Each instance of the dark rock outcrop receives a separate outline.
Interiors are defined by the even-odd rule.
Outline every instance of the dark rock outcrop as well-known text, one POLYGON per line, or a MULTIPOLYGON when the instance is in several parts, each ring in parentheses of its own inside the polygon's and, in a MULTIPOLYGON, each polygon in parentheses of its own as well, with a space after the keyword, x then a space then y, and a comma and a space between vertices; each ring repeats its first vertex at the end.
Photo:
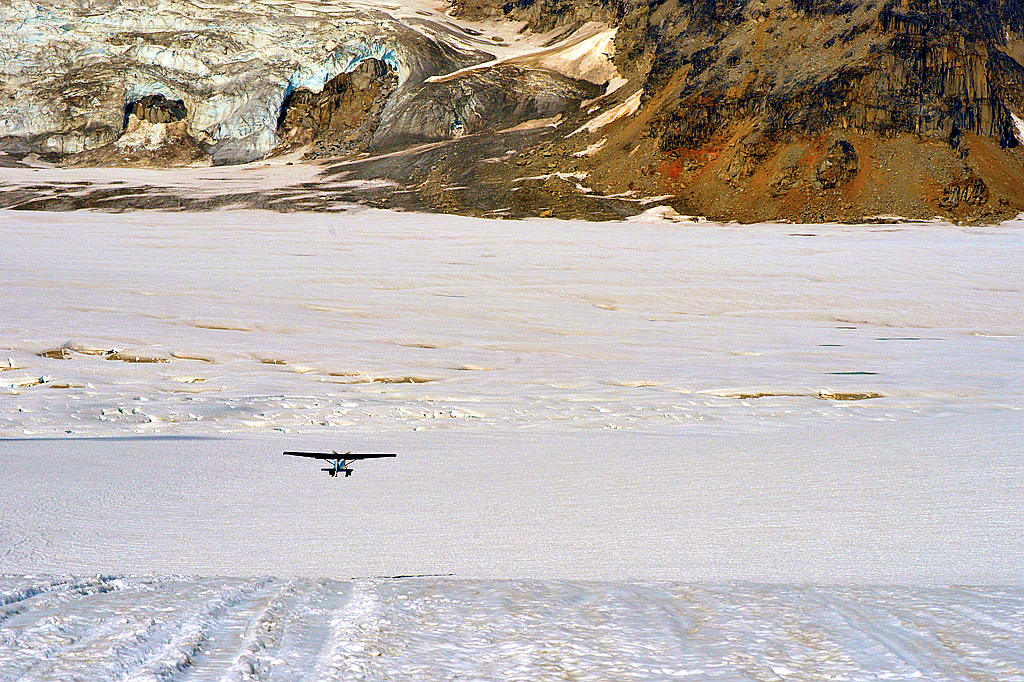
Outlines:
POLYGON ((976 206, 986 204, 989 200, 989 191, 983 180, 976 176, 972 176, 963 181, 957 182, 945 188, 940 204, 944 207, 954 208, 962 204, 972 205, 976 206))
POLYGON ((286 145, 297 146, 312 143, 312 157, 342 156, 366 150, 370 145, 385 107, 398 85, 397 75, 387 64, 376 59, 366 59, 351 72, 341 74, 328 82, 320 93, 316 93, 304 88, 290 93, 283 106, 279 126, 279 134, 286 145))
POLYGON ((171 100, 161 95, 149 95, 130 103, 126 107, 126 121, 133 115, 143 121, 154 123, 173 123, 183 121, 187 118, 188 112, 184 102, 180 100, 171 100))
POLYGON ((405 93, 387 119, 387 130, 377 137, 378 148, 389 149, 405 145, 449 139, 465 135, 505 130, 532 120, 551 118, 575 110, 580 101, 595 97, 601 92, 601 88, 591 83, 570 78, 548 70, 523 68, 509 64, 424 83, 414 91, 405 93))

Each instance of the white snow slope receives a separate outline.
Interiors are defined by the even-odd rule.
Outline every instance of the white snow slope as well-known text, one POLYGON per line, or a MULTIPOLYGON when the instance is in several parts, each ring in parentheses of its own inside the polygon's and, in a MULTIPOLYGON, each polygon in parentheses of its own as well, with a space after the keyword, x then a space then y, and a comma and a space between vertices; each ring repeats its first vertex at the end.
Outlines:
POLYGON ((10 679, 743 679, 1024 679, 1021 649, 1024 535, 1023 418, 1024 226, 743 226, 649 222, 590 224, 543 220, 507 222, 353 209, 333 216, 229 211, 205 214, 0 213, 0 573, 16 576, 0 580, 0 679, 10 679), (399 459, 358 465, 351 479, 329 479, 311 462, 279 456, 285 448, 392 449, 399 459), (442 579, 384 580, 376 577, 435 573, 442 579), (141 577, 54 578, 64 574, 141 577))

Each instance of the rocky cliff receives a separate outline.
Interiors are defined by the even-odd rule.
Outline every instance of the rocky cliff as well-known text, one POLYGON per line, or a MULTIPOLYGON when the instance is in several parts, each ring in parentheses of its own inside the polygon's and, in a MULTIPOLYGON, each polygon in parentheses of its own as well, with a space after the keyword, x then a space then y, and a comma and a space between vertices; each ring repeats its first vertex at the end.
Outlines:
POLYGON ((603 147, 585 163, 593 187, 675 195, 673 203, 684 212, 738 219, 856 220, 870 215, 947 216, 963 220, 991 220, 1024 210, 1024 65, 1024 3, 1019 0, 899 0, 793 1, 563 0, 461 0, 457 8, 468 16, 506 16, 542 30, 570 27, 595 18, 618 26, 616 64, 643 93, 637 118, 608 129, 603 147))
MULTIPOLYGON (((321 182, 300 188, 326 205, 338 200, 487 215, 609 218, 665 203, 682 213, 723 219, 858 220, 878 216, 945 217, 968 222, 994 221, 1024 210, 1024 0, 766 0, 455 0, 449 8, 412 0, 378 8, 346 2, 251 4, 228 0, 198 4, 187 0, 59 0, 47 8, 18 0, 0 12, 0 148, 8 152, 7 166, 32 153, 64 165, 170 165, 248 162, 296 150, 323 167, 321 182)), ((33 207, 52 205, 21 188, 6 190, 7 203, 33 207)))

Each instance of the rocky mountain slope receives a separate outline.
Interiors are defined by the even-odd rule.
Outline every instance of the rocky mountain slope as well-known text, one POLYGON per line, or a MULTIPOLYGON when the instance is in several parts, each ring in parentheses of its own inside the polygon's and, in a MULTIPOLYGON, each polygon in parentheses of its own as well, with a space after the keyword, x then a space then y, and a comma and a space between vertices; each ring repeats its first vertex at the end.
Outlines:
MULTIPOLYGON (((196 3, 189 0, 59 0, 46 8, 18 0, 0 11, 0 145, 12 165, 36 158, 65 165, 177 165, 246 163, 296 150, 322 164, 321 181, 299 188, 315 208, 351 199, 382 205, 499 216, 616 217, 664 202, 682 213, 724 219, 861 220, 875 216, 944 217, 967 222, 992 221, 1024 212, 1024 0, 849 0, 838 4, 803 0, 515 0, 457 0, 450 6, 409 0, 391 5, 352 2, 196 3)), ((7 178, 2 203, 30 208, 91 205, 91 192, 39 194, 7 178)), ((127 207, 107 193, 104 205, 127 207)))
POLYGON ((541 30, 598 18, 621 27, 616 37, 616 65, 643 90, 641 111, 635 119, 607 132, 606 143, 587 166, 593 185, 677 194, 676 204, 683 210, 725 218, 855 219, 870 214, 943 215, 966 220, 983 220, 1018 213, 1024 206, 1024 157, 1019 146, 1024 137, 1024 4, 1018 0, 851 0, 841 3, 743 0, 700 2, 617 0, 582 2, 523 0, 511 3, 465 0, 458 9, 469 16, 503 16, 523 20, 541 30))

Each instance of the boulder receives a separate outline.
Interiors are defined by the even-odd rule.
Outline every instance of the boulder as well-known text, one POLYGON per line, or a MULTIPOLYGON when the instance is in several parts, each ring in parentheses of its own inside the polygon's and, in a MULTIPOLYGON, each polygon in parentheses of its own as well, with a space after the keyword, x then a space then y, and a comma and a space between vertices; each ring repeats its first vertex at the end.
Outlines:
POLYGON ((817 182, 823 188, 833 188, 846 183, 856 175, 859 169, 859 158, 852 144, 845 140, 837 140, 829 148, 827 155, 818 166, 816 173, 817 182))

